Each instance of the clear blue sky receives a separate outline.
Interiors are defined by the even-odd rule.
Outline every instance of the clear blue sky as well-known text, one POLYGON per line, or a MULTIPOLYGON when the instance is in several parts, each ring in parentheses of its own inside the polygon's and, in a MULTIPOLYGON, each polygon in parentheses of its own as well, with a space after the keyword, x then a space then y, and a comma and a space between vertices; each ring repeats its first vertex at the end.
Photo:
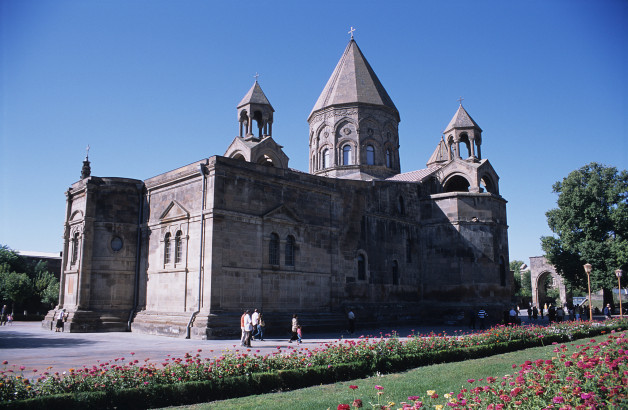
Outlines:
POLYGON ((79 178, 86 147, 89 143, 93 175, 145 179, 212 155, 222 155, 238 131, 236 105, 254 82, 253 74, 260 72, 259 82, 276 111, 272 134, 290 158, 289 166, 307 172, 308 126, 306 119, 349 40, 348 28, 356 27, 355 38, 400 112, 401 172, 423 169, 457 107, 459 99, 483 130, 482 152, 500 175, 500 190, 508 202, 510 260, 542 255, 539 238, 550 233, 544 213, 557 205, 551 185, 592 160, 621 169, 628 169, 628 2, 620 0, 578 1, 316 1, 131 1, 1 0, 0 5, 0 133, 0 242, 14 249, 50 252, 61 251, 66 189, 79 178))

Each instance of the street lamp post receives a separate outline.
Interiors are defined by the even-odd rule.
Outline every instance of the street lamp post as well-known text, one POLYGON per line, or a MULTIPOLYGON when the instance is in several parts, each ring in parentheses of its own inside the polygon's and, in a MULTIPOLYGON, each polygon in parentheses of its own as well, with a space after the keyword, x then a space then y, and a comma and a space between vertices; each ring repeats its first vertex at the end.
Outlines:
POLYGON ((623 272, 621 269, 617 269, 616 271, 615 269, 615 274, 618 280, 619 302, 620 318, 624 319, 623 318, 622 302, 621 285, 621 279, 623 272))
POLYGON ((592 265, 588 263, 584 265, 584 269, 587 275, 588 283, 588 287, 589 307, 589 320, 593 321, 592 320, 592 308, 591 291, 590 278, 590 274, 592 270, 592 265))

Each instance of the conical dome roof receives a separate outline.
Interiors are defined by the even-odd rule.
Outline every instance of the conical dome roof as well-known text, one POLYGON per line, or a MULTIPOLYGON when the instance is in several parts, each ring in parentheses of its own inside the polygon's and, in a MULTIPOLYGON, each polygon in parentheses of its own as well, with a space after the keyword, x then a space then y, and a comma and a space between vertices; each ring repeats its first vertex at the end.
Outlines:
POLYGON ((272 106, 262 90, 258 82, 256 80, 254 84, 237 106, 237 109, 245 105, 250 104, 268 105, 274 113, 272 106))
POLYGON ((359 103, 384 106, 395 112, 399 116, 397 109, 355 41, 351 39, 342 56, 315 105, 309 117, 315 112, 330 106, 354 103, 359 103))
POLYGON ((455 128, 476 128, 482 131, 478 124, 474 121, 461 104, 457 111, 443 132, 446 133, 451 130, 455 128))

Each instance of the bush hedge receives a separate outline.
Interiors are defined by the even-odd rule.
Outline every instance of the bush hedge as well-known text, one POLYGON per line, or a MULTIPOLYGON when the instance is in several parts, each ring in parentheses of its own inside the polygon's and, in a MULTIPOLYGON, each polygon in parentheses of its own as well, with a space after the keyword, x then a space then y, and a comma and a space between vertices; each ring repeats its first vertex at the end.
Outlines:
POLYGON ((617 329, 625 328, 626 322, 615 321, 595 327, 579 328, 571 333, 560 329, 556 333, 533 339, 514 339, 489 344, 441 350, 427 350, 416 353, 404 354, 377 355, 370 360, 364 359, 347 363, 263 372, 254 372, 244 375, 215 378, 210 380, 146 386, 137 388, 49 395, 20 400, 0 402, 0 408, 11 409, 19 409, 66 410, 70 408, 93 409, 142 409, 207 402, 283 390, 290 390, 366 377, 378 373, 395 373, 418 367, 441 363, 461 361, 480 358, 547 344, 566 342, 571 340, 594 336, 617 329))

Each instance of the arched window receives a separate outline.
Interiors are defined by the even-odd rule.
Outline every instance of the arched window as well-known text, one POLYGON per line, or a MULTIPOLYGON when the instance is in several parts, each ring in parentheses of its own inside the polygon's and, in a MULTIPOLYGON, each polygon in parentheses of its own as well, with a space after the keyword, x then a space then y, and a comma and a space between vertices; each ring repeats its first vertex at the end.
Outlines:
POLYGON ((366 149, 366 153, 367 165, 374 165, 375 161, 375 151, 373 146, 371 145, 367 145, 366 149))
POLYGON ((399 283, 399 279, 398 264, 396 260, 394 260, 392 264, 392 281, 393 285, 398 285, 399 283))
POLYGON ((352 160, 351 156, 352 152, 351 146, 348 144, 343 147, 343 165, 352 165, 352 160))
POLYGON ((392 168, 392 157, 390 149, 387 149, 386 152, 386 165, 388 168, 392 168))
POLYGON ((279 245, 280 247, 279 240, 279 236, 275 233, 270 234, 269 251, 269 264, 274 265, 279 265, 279 256, 280 252, 279 245))
POLYGON ((167 232, 164 238, 164 264, 169 264, 171 260, 171 256, 170 251, 171 234, 167 232))
POLYGON ((365 257, 361 254, 359 254, 357 258, 358 278, 358 280, 365 280, 366 278, 366 264, 365 257))
POLYGON ((295 246, 295 238, 291 235, 290 235, 286 238, 285 249, 285 265, 290 266, 294 266, 295 264, 295 252, 294 254, 295 246))
POLYGON ((175 264, 180 263, 182 259, 182 233, 181 231, 177 231, 175 237, 175 264))
POLYGON ((330 167, 330 150, 326 148, 323 152, 323 164, 322 168, 325 169, 329 167, 330 167))
POLYGON ((79 238, 79 233, 75 232, 72 239, 72 249, 71 264, 75 264, 76 263, 78 258, 79 238))

